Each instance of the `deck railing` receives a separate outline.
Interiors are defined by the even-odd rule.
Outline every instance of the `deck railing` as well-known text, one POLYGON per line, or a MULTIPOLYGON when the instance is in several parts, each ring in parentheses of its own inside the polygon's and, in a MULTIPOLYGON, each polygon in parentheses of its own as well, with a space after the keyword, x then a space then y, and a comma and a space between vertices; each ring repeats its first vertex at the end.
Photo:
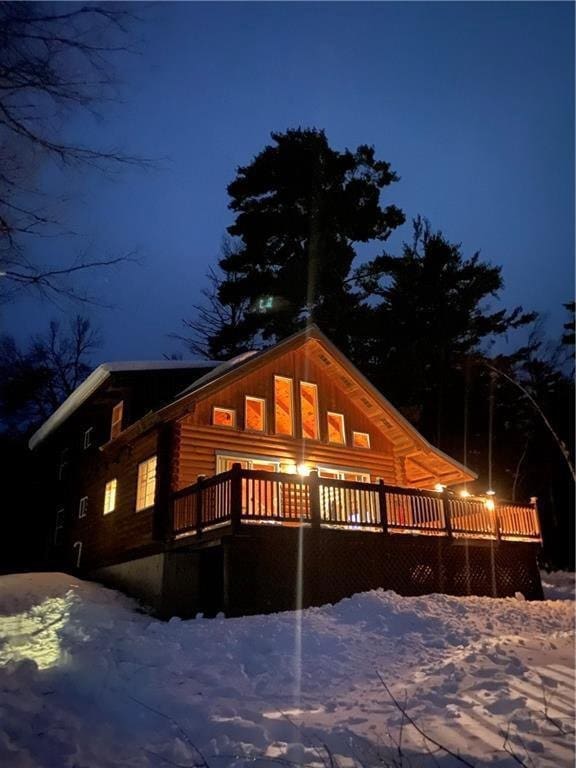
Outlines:
POLYGON ((237 464, 232 470, 200 481, 174 494, 172 512, 173 534, 177 536, 196 534, 228 524, 236 529, 243 524, 303 525, 389 533, 431 535, 478 539, 495 539, 541 541, 540 529, 536 507, 501 503, 490 504, 479 498, 459 498, 445 491, 441 493, 375 484, 321 478, 313 471, 309 477, 243 469, 237 464))

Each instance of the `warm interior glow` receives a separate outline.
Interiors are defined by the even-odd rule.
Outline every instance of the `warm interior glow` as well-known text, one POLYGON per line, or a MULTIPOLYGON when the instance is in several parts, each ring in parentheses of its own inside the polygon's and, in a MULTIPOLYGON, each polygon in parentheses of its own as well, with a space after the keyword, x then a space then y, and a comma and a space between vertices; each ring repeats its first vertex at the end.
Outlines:
POLYGON ((157 457, 154 456, 149 459, 139 464, 138 469, 136 510, 139 511, 153 506, 155 502, 156 474, 157 457))
POLYGON ((235 425, 235 413, 234 409, 231 409, 219 407, 214 407, 213 412, 212 421, 213 425, 219 426, 234 427, 235 425))
POLYGON ((331 443, 345 445, 345 434, 344 415, 339 413, 329 412, 327 413, 328 435, 328 441, 331 443))
POLYGON ((302 433, 302 437, 306 439, 311 439, 315 440, 319 439, 318 408, 318 394, 316 385, 302 381, 300 383, 300 400, 302 433))
POLYGON ((251 431, 257 431, 261 432, 265 430, 265 400, 261 398, 246 396, 245 403, 245 429, 251 431))
POLYGON ((274 382, 275 404, 275 433, 289 436, 293 435, 293 407, 292 380, 284 377, 274 376, 274 382))
POLYGON ((116 504, 116 499, 117 479, 115 478, 106 483, 105 490, 104 510, 103 511, 104 514, 108 514, 114 511, 116 504))
POLYGON ((367 433, 354 431, 352 435, 353 441, 353 447, 359 448, 363 448, 370 449, 370 435, 367 433))
POLYGON ((118 436, 122 430, 123 410, 123 401, 121 401, 115 405, 112 411, 111 425, 110 440, 118 436))

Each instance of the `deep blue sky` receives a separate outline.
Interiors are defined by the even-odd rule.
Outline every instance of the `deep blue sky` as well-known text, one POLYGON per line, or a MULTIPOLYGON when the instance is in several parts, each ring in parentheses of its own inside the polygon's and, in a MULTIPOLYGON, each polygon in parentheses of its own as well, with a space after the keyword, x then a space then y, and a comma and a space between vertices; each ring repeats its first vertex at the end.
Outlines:
MULTIPOLYGON (((143 10, 144 22, 139 26, 140 56, 123 57, 119 65, 122 102, 104 107, 99 123, 85 117, 68 125, 69 134, 95 144, 121 146, 126 152, 165 159, 157 171, 128 171, 110 180, 86 172, 73 178, 44 170, 45 182, 54 194, 67 196, 60 210, 76 236, 41 242, 42 254, 65 258, 87 248, 94 257, 138 250, 142 263, 94 275, 89 289, 114 308, 88 310, 102 330, 105 344, 94 360, 157 359, 165 352, 184 351, 166 334, 180 331, 181 318, 191 316, 208 266, 216 261, 224 229, 232 221, 225 190, 239 165, 247 164, 268 142, 270 131, 299 126, 323 127, 335 149, 373 144, 379 158, 389 161, 402 179, 388 190, 383 201, 398 204, 409 218, 421 212, 469 255, 480 249, 483 259, 503 266, 505 306, 522 305, 548 314, 547 331, 557 336, 565 319, 561 304, 572 298, 574 281, 574 5, 570 3, 422 3, 167 3, 143 10)), ((20 337, 43 328, 50 316, 58 316, 57 308, 26 299, 4 310, 3 329, 20 337)), ((410 234, 408 223, 391 238, 386 249, 394 251, 410 234)))

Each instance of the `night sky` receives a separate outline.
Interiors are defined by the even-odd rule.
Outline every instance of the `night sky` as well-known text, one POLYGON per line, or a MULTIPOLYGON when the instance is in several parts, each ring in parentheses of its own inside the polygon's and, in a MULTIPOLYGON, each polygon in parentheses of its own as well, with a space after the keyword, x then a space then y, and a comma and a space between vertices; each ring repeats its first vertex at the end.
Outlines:
MULTIPOLYGON (((298 126, 324 128, 331 146, 340 150, 364 143, 375 145, 377 158, 389 161, 402 180, 387 189, 382 203, 400 205, 409 220, 420 212, 470 255, 478 249, 486 261, 503 266, 505 304, 548 313, 546 332, 557 337, 566 318, 561 304, 572 299, 574 278, 574 7, 572 3, 169 3, 141 8, 142 20, 136 32, 139 55, 123 55, 118 62, 121 101, 103 106, 100 121, 86 115, 67 123, 67 135, 101 147, 120 146, 125 152, 159 159, 156 170, 128 170, 107 178, 86 172, 66 176, 47 165, 38 170, 38 179, 52 194, 62 219, 73 235, 37 241, 31 248, 44 259, 72 259, 79 251, 99 259, 137 250, 141 262, 93 274, 88 289, 110 307, 90 307, 86 311, 102 330, 104 344, 93 360, 157 359, 166 353, 186 351, 166 334, 181 331, 181 319, 192 315, 209 265, 215 263, 226 226, 232 222, 225 190, 239 165, 247 164, 269 141, 270 132, 298 126)), ((2 329, 21 340, 46 326, 48 319, 78 310, 74 305, 55 306, 27 298, 3 309, 2 329)), ((388 241, 387 250, 398 252, 402 240, 411 238, 409 222, 388 241)))

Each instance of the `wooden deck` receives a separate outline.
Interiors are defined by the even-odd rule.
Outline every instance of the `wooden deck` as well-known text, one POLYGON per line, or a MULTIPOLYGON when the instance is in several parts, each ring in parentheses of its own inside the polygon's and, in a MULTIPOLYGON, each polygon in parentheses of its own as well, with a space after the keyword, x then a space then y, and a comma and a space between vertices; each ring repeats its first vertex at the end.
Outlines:
POLYGON ((174 538, 198 536, 204 532, 227 526, 234 532, 246 525, 260 525, 301 526, 349 531, 364 531, 369 533, 510 541, 540 543, 541 535, 536 505, 526 506, 495 502, 493 509, 481 498, 462 498, 447 491, 440 493, 377 484, 353 482, 321 478, 314 471, 308 477, 243 469, 236 464, 231 471, 208 478, 175 493, 172 502, 172 533, 174 538))

